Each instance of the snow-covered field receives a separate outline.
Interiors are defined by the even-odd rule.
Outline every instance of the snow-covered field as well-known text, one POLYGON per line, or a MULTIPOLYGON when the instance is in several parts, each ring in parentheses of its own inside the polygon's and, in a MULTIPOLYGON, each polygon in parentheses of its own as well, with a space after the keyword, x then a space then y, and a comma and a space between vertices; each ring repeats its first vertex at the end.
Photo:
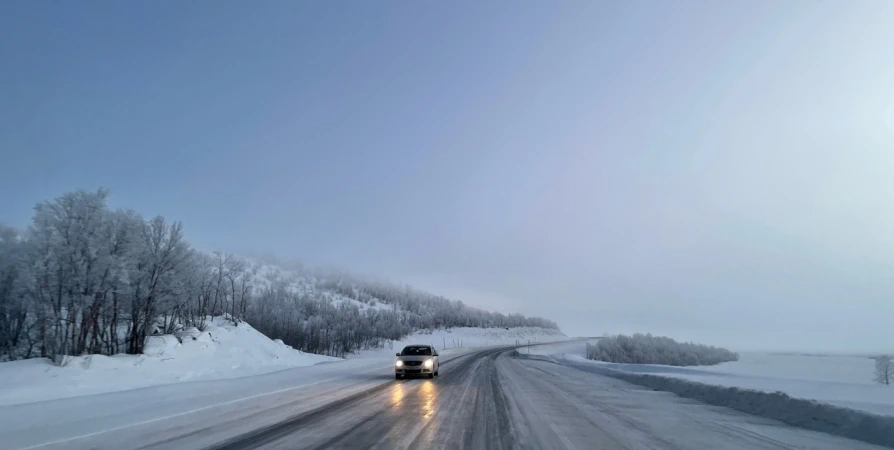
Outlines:
MULTIPOLYGON (((229 321, 219 317, 213 319, 205 331, 191 330, 176 335, 155 336, 150 338, 143 355, 129 355, 68 357, 62 366, 57 366, 45 359, 36 358, 28 360, 0 363, 0 406, 103 393, 189 381, 219 380, 257 375, 326 362, 338 362, 342 359, 296 351, 278 340, 271 340, 244 322, 236 326, 229 321)), ((538 328, 455 328, 414 334, 402 340, 391 343, 384 348, 351 355, 348 359, 379 358, 383 364, 406 344, 433 344, 439 349, 467 348, 533 342, 549 342, 567 339, 560 331, 538 328)))
POLYGON ((810 399, 845 407, 880 414, 894 416, 894 387, 873 383, 874 361, 866 356, 813 356, 743 353, 738 361, 701 369, 697 372, 669 372, 668 375, 705 383, 774 392, 781 391, 793 397, 810 399))
POLYGON ((726 407, 780 421, 793 426, 834 434, 886 446, 894 446, 894 388, 871 383, 874 364, 867 356, 815 356, 791 354, 749 353, 739 355, 741 360, 713 366, 686 367, 640 364, 618 364, 585 359, 585 343, 577 341, 533 348, 531 353, 589 372, 606 375, 656 390, 671 392, 679 396, 718 406, 726 407))
POLYGON ((630 372, 669 376, 709 384, 772 392, 783 392, 793 397, 814 400, 839 406, 878 414, 894 416, 894 387, 873 383, 874 361, 866 356, 813 356, 789 354, 741 353, 740 360, 707 367, 687 368, 653 365, 629 365, 605 364, 610 367, 630 372))
MULTIPOLYGON (((714 366, 678 367, 659 365, 620 364, 592 361, 587 362, 607 368, 629 372, 674 377, 707 384, 771 392, 783 392, 792 397, 814 400, 839 406, 884 415, 894 415, 894 387, 873 383, 874 361, 865 355, 815 355, 747 352, 740 354, 739 361, 723 363, 714 366)), ((570 342, 559 346, 548 346, 532 349, 532 353, 557 356, 561 354, 581 359, 585 356, 585 343, 570 342)))

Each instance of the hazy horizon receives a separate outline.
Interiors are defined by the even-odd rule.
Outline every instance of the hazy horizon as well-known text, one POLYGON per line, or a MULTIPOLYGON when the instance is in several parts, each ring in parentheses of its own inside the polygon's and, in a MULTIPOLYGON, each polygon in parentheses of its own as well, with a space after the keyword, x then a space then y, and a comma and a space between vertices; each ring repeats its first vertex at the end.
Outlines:
POLYGON ((0 18, 0 97, 0 148, 4 149, 0 221, 19 228, 28 224, 34 204, 76 189, 109 188, 111 206, 183 221, 188 240, 199 249, 263 254, 380 277, 488 309, 540 316, 556 321, 567 335, 646 332, 739 349, 863 352, 892 349, 894 298, 894 195, 894 2, 679 2, 663 4, 463 2, 459 5, 270 3, 249 5, 236 2, 170 5, 36 2, 8 4, 0 18))

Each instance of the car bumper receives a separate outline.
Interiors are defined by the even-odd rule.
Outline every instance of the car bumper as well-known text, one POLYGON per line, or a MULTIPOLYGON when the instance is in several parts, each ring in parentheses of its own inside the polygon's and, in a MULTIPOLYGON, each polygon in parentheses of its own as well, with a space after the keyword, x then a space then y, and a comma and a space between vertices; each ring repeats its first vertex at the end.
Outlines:
POLYGON ((395 374, 397 375, 410 376, 427 375, 433 373, 433 369, 421 367, 404 367, 402 368, 395 368, 395 374))

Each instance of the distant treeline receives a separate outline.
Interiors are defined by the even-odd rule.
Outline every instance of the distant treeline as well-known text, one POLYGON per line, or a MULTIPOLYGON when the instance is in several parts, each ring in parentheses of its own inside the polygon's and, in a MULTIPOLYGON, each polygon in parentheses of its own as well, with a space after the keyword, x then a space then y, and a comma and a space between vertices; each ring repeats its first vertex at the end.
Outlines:
POLYGON ((398 339, 418 328, 470 326, 537 326, 557 329, 556 323, 544 319, 487 312, 453 301, 404 287, 364 281, 339 274, 305 273, 269 279, 248 261, 230 255, 193 250, 184 237, 181 224, 158 217, 147 219, 130 210, 109 210, 106 190, 93 192, 77 191, 37 205, 31 225, 25 231, 0 226, 0 360, 87 354, 141 353, 148 335, 170 333, 192 326, 203 330, 209 316, 227 314, 237 323, 247 319, 255 328, 303 351, 340 356, 359 349, 384 345, 385 340, 398 339), (303 289, 295 289, 297 277, 303 289))
POLYGON ((656 364, 678 366, 712 365, 730 361, 738 361, 738 354, 723 348, 692 343, 679 342, 667 337, 652 336, 651 334, 636 334, 632 336, 621 335, 605 337, 594 343, 587 344, 587 357, 590 359, 616 363, 645 364, 656 364))
POLYGON ((315 294, 299 293, 291 289, 286 281, 276 281, 255 295, 245 315, 246 320, 264 334, 281 338, 285 343, 303 351, 338 356, 342 356, 357 350, 383 347, 387 341, 400 339, 417 329, 428 329, 458 327, 537 327, 557 329, 556 323, 541 318, 495 313, 469 307, 458 301, 452 301, 404 287, 341 278, 337 281, 332 280, 315 283, 315 294), (381 305, 377 308, 365 307, 351 302, 327 300, 325 293, 337 292, 343 298, 355 300, 361 304, 381 305))

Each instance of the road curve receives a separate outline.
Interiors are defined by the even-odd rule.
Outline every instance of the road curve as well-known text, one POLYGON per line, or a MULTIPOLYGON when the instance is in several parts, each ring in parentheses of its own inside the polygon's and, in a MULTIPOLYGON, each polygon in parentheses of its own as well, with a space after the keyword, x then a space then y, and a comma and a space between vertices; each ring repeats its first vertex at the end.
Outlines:
POLYGON ((793 428, 774 421, 682 399, 670 394, 652 391, 623 382, 545 360, 516 357, 512 349, 498 348, 465 355, 443 364, 440 377, 434 380, 396 380, 349 396, 266 427, 251 431, 210 447, 216 450, 275 449, 553 449, 798 449, 876 449, 880 447, 820 433, 793 428))

